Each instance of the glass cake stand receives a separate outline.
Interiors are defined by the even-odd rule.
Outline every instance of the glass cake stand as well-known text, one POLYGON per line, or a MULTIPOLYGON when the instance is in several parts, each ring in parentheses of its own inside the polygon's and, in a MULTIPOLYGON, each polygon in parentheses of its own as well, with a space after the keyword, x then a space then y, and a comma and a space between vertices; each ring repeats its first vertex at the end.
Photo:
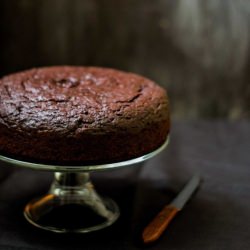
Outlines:
POLYGON ((28 222, 39 228, 58 233, 65 233, 69 232, 76 233, 86 233, 104 228, 114 223, 120 215, 119 208, 115 202, 111 199, 106 197, 102 197, 96 192, 94 187, 90 180, 90 172, 107 170, 119 168, 127 166, 132 166, 149 159, 161 152, 168 144, 168 137, 164 144, 154 151, 137 158, 125 161, 113 163, 87 166, 71 166, 49 165, 21 161, 0 155, 0 161, 7 163, 14 166, 29 168, 36 170, 44 170, 54 172, 54 179, 47 194, 32 200, 25 206, 24 215, 28 222))

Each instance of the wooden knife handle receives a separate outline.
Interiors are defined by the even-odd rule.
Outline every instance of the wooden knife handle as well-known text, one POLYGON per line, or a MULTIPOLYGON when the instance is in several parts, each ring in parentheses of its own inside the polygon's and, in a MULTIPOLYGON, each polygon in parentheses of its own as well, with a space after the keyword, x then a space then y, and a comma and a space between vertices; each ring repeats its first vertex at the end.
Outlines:
POLYGON ((164 207, 159 213, 149 224, 144 230, 142 236, 144 243, 151 243, 158 239, 162 234, 167 227, 170 222, 174 217, 179 210, 177 208, 170 205, 168 205, 164 207))

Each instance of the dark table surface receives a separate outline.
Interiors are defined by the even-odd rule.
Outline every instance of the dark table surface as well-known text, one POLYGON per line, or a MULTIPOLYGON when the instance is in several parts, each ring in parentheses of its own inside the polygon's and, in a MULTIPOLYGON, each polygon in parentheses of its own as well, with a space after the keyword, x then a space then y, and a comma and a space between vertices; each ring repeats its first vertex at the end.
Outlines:
POLYGON ((114 198, 120 206, 121 216, 117 222, 109 228, 93 233, 82 235, 60 235, 43 231, 33 227, 26 222, 22 213, 24 205, 32 198, 46 192, 52 179, 52 173, 6 167, 1 167, 0 172, 0 249, 94 249, 143 249, 139 239, 142 229, 158 211, 176 195, 183 185, 195 172, 200 171, 204 180, 203 184, 181 213, 175 218, 165 233, 157 243, 147 247, 149 249, 208 249, 233 250, 250 249, 250 122, 244 121, 235 122, 215 121, 197 121, 195 122, 177 122, 173 124, 170 144, 166 150, 156 157, 150 160, 139 170, 139 174, 136 179, 137 167, 127 170, 123 169, 102 173, 93 174, 93 181, 98 191, 114 198))

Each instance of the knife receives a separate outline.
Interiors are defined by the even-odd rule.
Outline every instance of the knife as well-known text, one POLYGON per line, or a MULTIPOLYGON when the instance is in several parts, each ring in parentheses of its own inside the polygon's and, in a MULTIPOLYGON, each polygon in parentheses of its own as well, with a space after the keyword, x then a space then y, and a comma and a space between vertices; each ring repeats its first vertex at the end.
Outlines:
POLYGON ((186 203, 190 198, 199 185, 201 181, 201 178, 199 174, 197 174, 192 177, 177 196, 172 202, 164 207, 159 213, 148 225, 144 230, 142 235, 143 241, 146 244, 151 243, 155 241, 160 237, 176 214, 183 208, 186 203))

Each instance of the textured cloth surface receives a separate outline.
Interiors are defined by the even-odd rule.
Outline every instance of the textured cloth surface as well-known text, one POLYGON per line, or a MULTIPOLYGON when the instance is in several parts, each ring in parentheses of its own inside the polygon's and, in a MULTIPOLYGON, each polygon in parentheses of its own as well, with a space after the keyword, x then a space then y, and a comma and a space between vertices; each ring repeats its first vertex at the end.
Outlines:
POLYGON ((234 122, 214 121, 216 122, 199 121, 195 122, 179 122, 172 125, 170 145, 159 155, 145 163, 143 167, 135 167, 93 174, 93 181, 99 193, 107 195, 116 200, 121 210, 121 217, 114 225, 101 231, 84 235, 60 235, 43 231, 35 228, 27 223, 22 214, 23 208, 29 200, 46 192, 53 177, 51 173, 18 168, 8 167, 1 163, 0 176, 0 249, 42 249, 142 249, 139 238, 143 228, 161 208, 173 198, 192 175, 198 171, 202 174, 204 181, 198 191, 186 206, 183 211, 178 214, 160 240, 147 249, 185 249, 242 250, 249 249, 250 241, 250 122, 246 121, 234 122))

